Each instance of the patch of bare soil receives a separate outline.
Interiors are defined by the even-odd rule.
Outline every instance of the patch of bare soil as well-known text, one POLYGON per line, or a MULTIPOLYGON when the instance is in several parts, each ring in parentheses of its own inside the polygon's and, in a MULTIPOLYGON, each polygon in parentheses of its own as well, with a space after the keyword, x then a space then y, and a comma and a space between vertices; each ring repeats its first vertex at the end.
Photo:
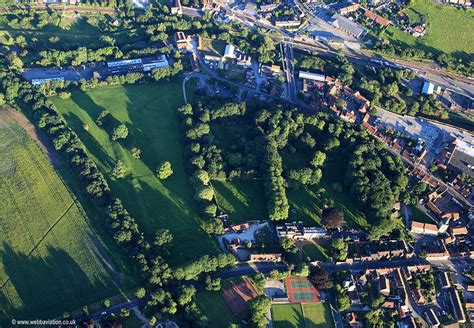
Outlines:
MULTIPOLYGON (((7 109, 5 110, 0 110, 0 115, 8 115, 16 121, 26 132, 39 146, 46 155, 51 163, 54 165, 62 164, 63 162, 59 155, 57 153, 50 141, 47 137, 44 132, 40 130, 31 123, 26 117, 23 113, 16 111, 12 109, 7 109)), ((0 120, 1 123, 1 117, 0 120)))

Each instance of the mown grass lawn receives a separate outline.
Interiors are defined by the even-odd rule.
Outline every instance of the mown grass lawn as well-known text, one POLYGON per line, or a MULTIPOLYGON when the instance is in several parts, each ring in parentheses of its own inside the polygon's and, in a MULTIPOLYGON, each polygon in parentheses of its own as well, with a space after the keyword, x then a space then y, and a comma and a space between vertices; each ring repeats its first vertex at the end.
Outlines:
POLYGON ((216 195, 216 198, 219 209, 229 215, 229 220, 236 223, 251 220, 267 220, 267 215, 264 187, 262 182, 258 180, 247 182, 241 182, 219 181, 216 180, 211 182, 216 195))
POLYGON ((274 304, 271 309, 272 313, 273 327, 278 328, 297 328, 295 327, 305 328, 305 319, 303 314, 302 309, 300 304, 274 304))
POLYGON ((418 46, 427 50, 434 50, 439 53, 444 52, 466 59, 472 58, 474 51, 474 21, 474 12, 471 10, 464 10, 438 4, 430 0, 415 0, 404 12, 414 21, 418 21, 425 15, 429 24, 427 34, 422 38, 416 38, 406 33, 400 31, 390 26, 387 33, 391 39, 403 42, 408 46, 418 46))
POLYGON ((193 199, 194 193, 184 166, 180 140, 177 107, 183 104, 181 81, 173 81, 140 85, 120 86, 96 89, 86 92, 74 90, 70 99, 52 98, 53 102, 66 120, 78 135, 109 180, 113 192, 122 199, 126 207, 136 219, 147 239, 151 242, 157 229, 164 228, 168 229, 174 234, 174 241, 167 260, 173 265, 185 263, 196 259, 204 254, 216 255, 218 251, 216 243, 200 228, 197 202, 193 199), (165 180, 159 180, 155 174, 158 165, 165 161, 170 161, 174 172, 172 176, 165 180), (120 124, 125 124, 129 131, 128 138, 120 141, 112 141, 110 137, 112 129, 120 124), (128 169, 126 177, 120 179, 113 178, 110 172, 115 162, 120 159, 125 163, 128 169), (108 110, 110 114, 104 121, 103 126, 98 126, 95 121, 102 110, 108 110), (132 157, 130 151, 133 146, 141 149, 141 158, 137 160, 132 157), (88 130, 84 129, 84 124, 88 125, 88 130))
POLYGON ((305 319, 305 328, 330 328, 334 327, 334 323, 331 311, 327 303, 320 303, 318 304, 302 304, 303 311, 305 319))
POLYGON ((99 234, 91 228, 97 222, 102 222, 102 218, 92 211, 96 215, 87 217, 83 209, 70 192, 38 146, 9 114, 0 110, 0 200, 0 282, 1 286, 0 301, 0 325, 9 327, 11 318, 53 318, 61 315, 65 311, 73 311, 83 306, 120 293, 120 288, 127 289, 133 285, 128 269, 114 259, 119 255, 111 253, 118 250, 108 248, 99 234))
POLYGON ((272 306, 272 314, 273 326, 276 328, 293 328, 297 327, 304 328, 325 328, 334 327, 332 315, 327 304, 321 303, 316 304, 276 304, 272 306))
POLYGON ((434 224, 436 223, 425 213, 415 206, 409 206, 409 211, 411 212, 410 217, 411 220, 414 221, 427 223, 434 224))
POLYGON ((329 257, 328 250, 319 244, 310 243, 304 245, 303 248, 304 253, 309 257, 311 261, 327 261, 329 257))
POLYGON ((225 301, 219 292, 211 292, 204 289, 201 289, 197 291, 195 298, 197 305, 200 307, 204 314, 208 317, 209 321, 209 328, 215 328, 228 327, 232 323, 237 324, 242 320, 233 314, 225 302, 225 301))
POLYGON ((321 215, 325 205, 328 200, 332 200, 333 206, 343 210, 345 221, 344 225, 353 227, 362 228, 368 227, 368 223, 364 214, 355 207, 350 196, 343 191, 335 191, 333 187, 323 181, 320 186, 310 186, 302 187, 296 190, 287 190, 287 195, 290 207, 289 221, 301 221, 307 226, 321 226, 321 215))
POLYGON ((208 38, 201 38, 200 51, 202 51, 204 55, 219 56, 223 56, 225 51, 226 42, 225 41, 208 38))

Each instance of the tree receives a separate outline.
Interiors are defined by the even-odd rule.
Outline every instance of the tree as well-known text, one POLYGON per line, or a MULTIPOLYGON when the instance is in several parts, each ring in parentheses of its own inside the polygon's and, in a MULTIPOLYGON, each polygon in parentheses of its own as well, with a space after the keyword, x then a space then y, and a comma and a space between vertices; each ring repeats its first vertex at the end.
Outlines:
POLYGON ((205 200, 210 201, 213 199, 214 195, 214 191, 212 187, 204 185, 201 185, 197 190, 196 194, 196 198, 199 200, 205 200))
POLYGON ((349 297, 346 293, 341 285, 337 284, 335 286, 336 302, 337 308, 338 308, 340 312, 344 312, 350 308, 351 302, 349 297))
POLYGON ((182 286, 180 289, 178 299, 178 303, 182 306, 183 306, 191 302, 196 292, 196 288, 193 286, 182 286))
POLYGON ((117 161, 116 161, 115 165, 111 172, 116 178, 121 178, 125 176, 127 167, 126 166, 123 161, 119 160, 117 161))
POLYGON ((280 239, 280 244, 281 246, 286 252, 291 253, 296 253, 298 250, 297 246, 296 248, 293 242, 290 238, 285 237, 280 239))
POLYGON ((194 181, 198 182, 205 185, 208 185, 210 181, 210 178, 208 172, 204 170, 200 169, 201 170, 196 170, 193 176, 194 181))
POLYGON ((15 70, 21 71, 23 68, 23 63, 21 59, 18 56, 16 52, 12 52, 8 54, 7 57, 10 67, 14 69, 15 70))
POLYGON ((335 103, 336 107, 340 110, 342 110, 346 108, 347 108, 347 102, 344 100, 340 98, 338 99, 337 99, 335 103))
POLYGON ((146 292, 145 288, 141 287, 140 288, 139 287, 135 293, 135 296, 140 299, 142 299, 144 296, 145 298, 146 292))
POLYGON ((171 164, 169 161, 165 161, 167 162, 163 162, 158 168, 156 174, 157 172, 157 177, 161 180, 167 179, 167 178, 173 174, 173 172, 171 164))
POLYGON ((327 208, 323 210, 322 214, 321 223, 326 227, 330 229, 333 229, 341 227, 344 221, 344 212, 341 210, 337 208, 331 207, 332 208, 327 208))
POLYGON ((324 163, 326 159, 326 154, 320 151, 316 151, 310 163, 313 167, 318 168, 316 167, 321 167, 324 163))
POLYGON ((378 295, 376 298, 372 299, 370 303, 370 307, 373 309, 376 309, 384 302, 385 298, 383 295, 378 295))
POLYGON ((207 275, 205 283, 206 285, 206 290, 211 291, 220 291, 221 289, 221 278, 212 279, 209 275, 208 277, 207 275))
POLYGON ((387 88, 387 94, 390 96, 394 96, 398 93, 399 89, 397 82, 392 82, 394 83, 389 84, 387 88))
POLYGON ((156 246, 161 247, 167 245, 168 245, 172 242, 173 238, 173 236, 169 230, 167 229, 160 229, 155 233, 154 244, 156 246))
POLYGON ((326 141, 324 149, 327 151, 340 146, 340 142, 337 138, 333 137, 331 137, 326 141))
POLYGON ((341 238, 336 238, 331 240, 331 251, 334 257, 337 261, 343 261, 346 259, 348 251, 348 244, 341 238))
POLYGON ((266 282, 266 278, 265 277, 262 273, 258 273, 253 277, 253 281, 256 283, 257 287, 261 290, 263 290, 266 282))
POLYGON ((265 327, 268 323, 268 319, 266 317, 266 313, 270 310, 271 306, 271 300, 264 295, 260 295, 253 299, 248 302, 250 308, 251 316, 251 320, 257 327, 261 328, 265 327))
POLYGON ((133 147, 130 152, 131 152, 132 157, 136 159, 140 159, 141 154, 141 150, 139 148, 135 147, 133 147))
POLYGON ((333 283, 332 282, 327 271, 319 267, 316 267, 311 274, 310 273, 309 280, 319 289, 329 289, 333 287, 333 283))
POLYGON ((128 129, 123 123, 113 130, 112 135, 112 140, 123 139, 125 139, 128 135, 128 129))

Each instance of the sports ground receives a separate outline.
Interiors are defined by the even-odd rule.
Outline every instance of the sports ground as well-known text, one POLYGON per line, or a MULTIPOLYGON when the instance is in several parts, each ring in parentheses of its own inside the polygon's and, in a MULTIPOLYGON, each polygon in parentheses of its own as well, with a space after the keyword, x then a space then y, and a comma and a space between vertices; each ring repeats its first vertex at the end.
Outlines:
POLYGON ((166 82, 102 88, 85 92, 78 90, 73 91, 69 99, 53 98, 57 108, 85 145, 91 155, 108 178, 112 191, 123 200, 126 207, 136 219, 148 240, 152 239, 157 229, 164 228, 168 229, 174 234, 174 241, 167 260, 173 265, 182 264, 206 254, 213 255, 218 252, 218 247, 199 226, 198 203, 193 199, 194 191, 185 170, 178 125, 177 108, 184 103, 180 81, 166 82), (173 175, 165 180, 160 180, 155 176, 156 167, 165 160, 172 163, 173 175), (112 141, 110 137, 111 130, 119 124, 125 124, 129 131, 128 138, 120 141, 112 141), (116 160, 121 160, 127 165, 127 175, 121 179, 113 179, 110 172, 116 160), (98 116, 104 109, 111 113, 102 126, 98 126, 95 121, 98 116), (133 147, 141 148, 141 159, 134 159, 129 151, 133 147), (83 129, 86 124, 88 129, 83 129))
MULTIPOLYGON (((14 118, 16 113, 0 110, 0 148, 2 155, 0 159, 0 232, 0 325, 9 324, 11 319, 5 316, 40 318, 51 318, 62 315, 63 311, 71 311, 100 299, 118 294, 120 288, 130 288, 131 282, 127 275, 128 269, 122 266, 120 256, 110 242, 105 242, 93 227, 102 220, 91 208, 86 212, 63 182, 67 175, 67 171, 60 177, 50 163, 44 153, 14 118)), ((61 170, 61 163, 56 163, 56 167, 61 170)))
POLYGON ((285 279, 285 287, 290 303, 319 303, 320 301, 319 293, 315 287, 311 283, 307 278, 301 277, 289 277, 285 279))
POLYGON ((272 319, 273 327, 278 328, 292 328, 296 327, 301 328, 327 328, 334 327, 334 323, 332 315, 328 305, 325 303, 314 304, 303 303, 299 304, 274 304, 272 307, 272 319))

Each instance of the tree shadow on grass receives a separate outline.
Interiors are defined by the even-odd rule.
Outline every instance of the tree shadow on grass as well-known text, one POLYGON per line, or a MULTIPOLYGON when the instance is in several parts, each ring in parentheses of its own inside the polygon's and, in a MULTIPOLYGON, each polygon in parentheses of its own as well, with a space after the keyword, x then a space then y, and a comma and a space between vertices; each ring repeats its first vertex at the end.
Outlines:
POLYGON ((3 309, 6 298, 4 293, 6 288, 10 286, 8 294, 22 304, 21 308, 16 308, 10 313, 0 314, 0 323, 12 318, 31 319, 41 318, 45 319, 59 316, 65 311, 72 311, 84 304, 96 301, 97 293, 102 293, 109 287, 99 280, 91 281, 79 265, 68 253, 61 249, 49 246, 47 248, 47 256, 37 258, 34 253, 29 256, 25 253, 17 252, 8 244, 4 242, 0 255, 4 268, 5 273, 9 280, 2 281, 2 296, 0 300, 3 309))
POLYGON ((298 306, 299 307, 293 306, 289 306, 287 311, 285 311, 286 316, 285 320, 275 320, 275 326, 288 328, 301 327, 305 327, 305 318, 302 313, 301 309, 298 304, 298 306))
POLYGON ((112 167, 114 165, 115 161, 105 150, 103 146, 89 133, 85 131, 82 131, 82 126, 83 122, 76 114, 72 113, 63 113, 63 117, 68 123, 74 127, 74 130, 78 135, 80 139, 86 147, 86 149, 101 161, 101 163, 108 167, 112 167))
POLYGON ((178 195, 167 189, 165 191, 160 190, 143 180, 135 181, 136 189, 131 191, 131 184, 127 184, 124 190, 122 185, 122 194, 127 193, 122 198, 125 206, 136 219, 138 223, 142 228, 148 241, 152 241, 154 235, 157 229, 164 228, 170 230, 174 236, 173 246, 170 255, 168 259, 171 264, 181 264, 196 259, 205 254, 215 255, 217 249, 208 235, 200 227, 196 217, 197 209, 193 208, 195 204, 190 204, 178 195))

